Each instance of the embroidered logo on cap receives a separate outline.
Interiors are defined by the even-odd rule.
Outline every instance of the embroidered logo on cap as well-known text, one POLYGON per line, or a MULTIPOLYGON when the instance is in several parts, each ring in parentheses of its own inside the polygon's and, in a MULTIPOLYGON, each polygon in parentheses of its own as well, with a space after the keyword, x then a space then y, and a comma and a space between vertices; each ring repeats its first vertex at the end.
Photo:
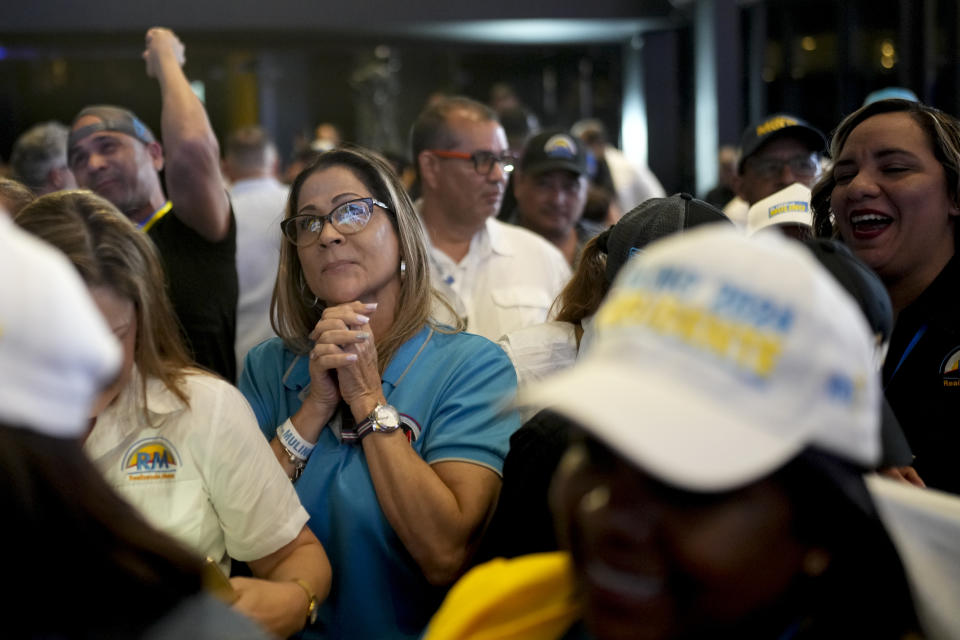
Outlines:
POLYGON ((941 374, 943 387, 960 387, 960 347, 957 347, 948 354, 941 366, 941 374))
POLYGON ((778 365, 784 346, 784 342, 794 326, 795 313, 792 307, 729 282, 720 282, 681 265, 664 265, 651 270, 637 269, 629 273, 597 314, 597 326, 604 329, 620 327, 642 328, 657 333, 662 337, 686 345, 690 352, 698 354, 715 363, 745 372, 760 380, 770 377, 778 365))
POLYGON ((544 151, 545 155, 551 158, 574 159, 577 153, 577 145, 571 137, 563 134, 557 134, 548 139, 544 146, 544 151))
POLYGON ((173 445, 163 437, 155 437, 141 440, 133 444, 124 455, 121 462, 121 470, 127 476, 128 480, 145 480, 168 479, 174 478, 180 466, 181 459, 173 445))
POLYGON ((778 204, 769 208, 767 217, 772 218, 785 213, 807 213, 809 210, 809 203, 804 201, 791 201, 778 204))

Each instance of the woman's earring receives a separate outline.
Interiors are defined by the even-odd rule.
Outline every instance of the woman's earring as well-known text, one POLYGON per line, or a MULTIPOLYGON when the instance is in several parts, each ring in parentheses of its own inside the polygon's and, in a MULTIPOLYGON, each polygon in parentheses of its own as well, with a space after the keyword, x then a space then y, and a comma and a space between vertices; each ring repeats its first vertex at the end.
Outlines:
POLYGON ((406 269, 406 265, 405 260, 401 259, 400 262, 400 266, 399 271, 401 280, 405 278, 406 269))
POLYGON ((307 287, 304 276, 302 271, 300 271, 299 276, 299 287, 301 295, 309 304, 310 308, 315 308, 318 303, 318 297, 312 294, 308 296, 309 289, 307 287), (312 297, 314 301, 310 302, 310 297, 312 297))

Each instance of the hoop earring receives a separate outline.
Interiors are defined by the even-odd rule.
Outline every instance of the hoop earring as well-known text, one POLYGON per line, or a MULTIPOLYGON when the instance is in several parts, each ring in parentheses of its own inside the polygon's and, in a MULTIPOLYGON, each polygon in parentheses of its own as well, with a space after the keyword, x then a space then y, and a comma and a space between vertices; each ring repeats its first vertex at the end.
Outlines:
POLYGON ((399 268, 400 278, 402 281, 405 277, 406 269, 406 265, 405 260, 401 259, 399 268))
POLYGON ((309 290, 307 287, 304 276, 302 270, 298 274, 299 282, 299 287, 300 293, 304 300, 308 302, 311 308, 316 308, 318 301, 318 297, 315 295, 308 296, 307 293, 309 290), (309 297, 313 298, 313 302, 309 302, 309 297))

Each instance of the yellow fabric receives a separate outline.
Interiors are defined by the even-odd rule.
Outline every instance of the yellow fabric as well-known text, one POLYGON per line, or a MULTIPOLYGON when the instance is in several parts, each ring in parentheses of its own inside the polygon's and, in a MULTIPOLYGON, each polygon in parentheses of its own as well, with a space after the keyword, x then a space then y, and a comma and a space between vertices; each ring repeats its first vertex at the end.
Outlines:
POLYGON ((558 640, 582 614, 580 604, 574 594, 574 585, 569 554, 561 552, 527 555, 511 560, 497 559, 476 567, 461 578, 451 590, 425 632, 422 640, 558 640))

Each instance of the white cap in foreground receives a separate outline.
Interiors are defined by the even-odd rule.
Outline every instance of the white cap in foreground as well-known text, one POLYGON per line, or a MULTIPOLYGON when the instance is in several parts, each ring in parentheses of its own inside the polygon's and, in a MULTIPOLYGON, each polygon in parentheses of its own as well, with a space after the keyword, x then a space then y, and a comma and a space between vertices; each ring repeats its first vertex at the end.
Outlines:
POLYGON ((663 481, 691 491, 712 492, 731 490, 769 475, 810 445, 866 468, 878 460, 880 387, 874 366, 872 336, 855 302, 801 244, 773 235, 747 239, 734 229, 708 227, 658 242, 626 264, 596 316, 596 342, 574 367, 531 387, 520 396, 520 403, 537 403, 567 415, 632 462, 663 481))
POLYGON ((7 217, 0 217, 0 423, 14 427, 26 427, 54 437, 78 437, 85 432, 92 404, 103 385, 117 373, 121 357, 120 346, 106 325, 76 270, 62 254, 16 227, 7 217))

